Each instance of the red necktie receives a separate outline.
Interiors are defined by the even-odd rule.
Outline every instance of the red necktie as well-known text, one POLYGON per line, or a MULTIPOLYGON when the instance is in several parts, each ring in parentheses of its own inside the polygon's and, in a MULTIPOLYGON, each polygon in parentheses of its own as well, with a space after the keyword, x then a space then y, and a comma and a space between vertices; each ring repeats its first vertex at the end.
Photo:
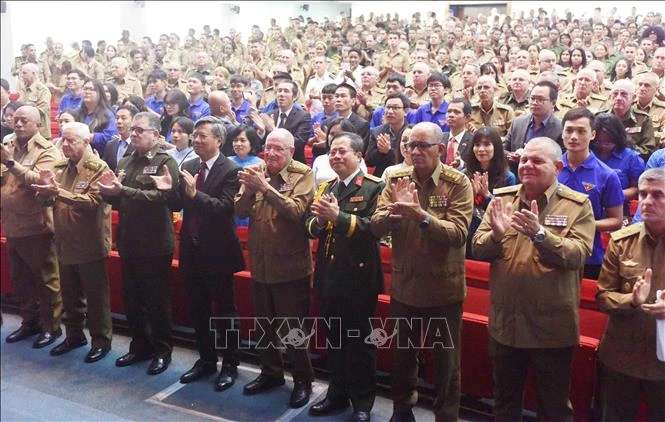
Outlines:
POLYGON ((456 140, 454 137, 449 140, 447 149, 446 160, 446 164, 449 165, 454 161, 456 140))
MULTIPOLYGON (((201 161, 200 169, 197 176, 196 181, 196 189, 201 191, 204 185, 206 172, 207 168, 206 162, 201 161)), ((196 216, 196 214, 192 214, 192 217, 190 221, 188 233, 192 238, 197 238, 199 233, 198 226, 198 222, 196 216)))

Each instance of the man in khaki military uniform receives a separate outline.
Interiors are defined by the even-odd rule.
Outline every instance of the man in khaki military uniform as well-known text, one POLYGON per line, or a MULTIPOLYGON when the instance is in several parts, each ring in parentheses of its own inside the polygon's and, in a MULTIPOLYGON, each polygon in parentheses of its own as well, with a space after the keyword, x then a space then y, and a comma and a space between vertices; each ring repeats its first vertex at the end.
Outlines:
POLYGON ((377 83, 380 87, 384 86, 390 73, 397 73, 405 77, 409 69, 410 61, 408 54, 402 52, 399 48, 399 41, 400 43, 399 33, 395 32, 390 32, 388 35, 388 50, 384 51, 380 58, 378 63, 379 71, 378 81, 377 83))
POLYGON ((371 220, 372 231, 377 237, 391 231, 393 248, 390 317, 400 318, 397 329, 398 337, 392 376, 393 418, 397 421, 415 420, 411 409, 418 401, 416 386, 418 370, 418 355, 421 343, 430 346, 434 364, 436 397, 434 401, 434 412, 437 420, 458 420, 460 400, 460 367, 462 306, 465 294, 464 260, 466 239, 473 212, 473 192, 470 181, 461 173, 441 163, 441 155, 446 156, 442 129, 432 122, 421 122, 413 128, 407 147, 411 153, 413 166, 390 174, 390 182, 378 199, 377 208, 371 220), (423 322, 411 327, 405 322, 413 317, 423 322), (422 339, 421 330, 428 330, 422 339))
MULTIPOLYGON (((302 324, 302 318, 309 316, 310 298, 310 280, 312 272, 312 260, 309 240, 303 228, 303 222, 314 196, 314 174, 309 167, 292 159, 295 149, 293 135, 285 129, 277 128, 268 135, 265 145, 265 164, 258 167, 248 167, 238 173, 241 187, 235 199, 235 214, 240 217, 250 217, 249 236, 250 268, 253 280, 253 293, 255 312, 268 344, 259 344, 257 348, 262 367, 260 376, 244 387, 244 393, 250 395, 260 393, 284 384, 284 367, 280 350, 273 347, 282 341, 295 324, 302 324)), ((283 344, 293 366, 294 387, 288 404, 294 408, 302 407, 309 401, 313 373, 308 350, 308 340, 298 344, 283 344)), ((307 331, 306 327, 296 326, 307 331)))
POLYGON ((490 341, 489 350, 492 361, 495 396, 494 416, 497 421, 515 421, 521 419, 523 395, 528 367, 534 369, 536 392, 538 399, 538 418, 543 420, 572 421, 572 408, 569 400, 570 374, 574 352, 579 340, 579 322, 578 311, 581 271, 591 252, 595 230, 594 217, 591 204, 586 195, 574 191, 558 183, 556 174, 563 166, 561 149, 552 139, 543 137, 532 139, 525 147, 519 167, 520 185, 497 189, 483 220, 473 239, 473 253, 479 259, 490 260, 490 312, 489 325, 490 341))
POLYGON ((654 135, 657 149, 665 146, 665 102, 656 99, 655 95, 658 88, 658 77, 655 73, 647 72, 636 76, 634 79, 638 86, 636 93, 636 97, 633 103, 633 109, 648 113, 653 123, 654 135))
POLYGON ((476 84, 476 91, 479 98, 479 102, 473 104, 469 124, 473 132, 482 127, 491 127, 495 129, 502 138, 507 135, 514 117, 514 111, 508 106, 500 103, 494 100, 496 89, 496 82, 490 75, 480 76, 476 84))
POLYGON ((109 288, 105 259, 111 248, 111 205, 104 203, 96 182, 108 168, 107 164, 92 153, 89 144, 90 131, 87 125, 77 122, 63 125, 62 149, 66 159, 55 163, 55 174, 49 170, 41 171, 39 185, 32 185, 38 194, 53 206, 53 210, 60 277, 65 314, 66 339, 49 352, 54 356, 61 355, 88 343, 83 330, 87 314, 87 323, 92 340, 92 346, 85 358, 86 363, 96 362, 106 356, 111 346, 112 329, 109 288))
POLYGON ((512 72, 510 80, 510 91, 500 97, 499 100, 501 103, 511 107, 514 112, 514 117, 518 117, 529 112, 529 99, 530 77, 527 71, 522 69, 517 69, 512 72))
POLYGON ((561 119, 565 115, 567 111, 575 108, 582 107, 589 109, 591 112, 596 113, 607 108, 608 98, 593 92, 594 87, 597 83, 594 71, 585 67, 577 73, 574 93, 562 96, 557 104, 558 111, 556 115, 561 119))
POLYGON ((50 119, 51 113, 51 92, 43 83, 38 80, 37 76, 38 68, 36 64, 32 63, 25 63, 21 69, 21 77, 23 84, 17 90, 20 96, 18 99, 27 105, 31 105, 37 108, 40 114, 40 125, 39 132, 46 140, 51 139, 51 123, 50 119))
POLYGON ((634 85, 630 80, 624 79, 616 82, 613 87, 610 96, 611 112, 621 119, 625 128, 630 147, 636 150, 646 162, 651 154, 656 148, 653 123, 648 114, 644 112, 631 107, 633 102, 635 89, 634 85))
POLYGON ((135 77, 128 74, 128 60, 122 57, 115 57, 111 62, 111 71, 112 77, 108 81, 112 83, 116 88, 118 92, 118 103, 120 104, 126 98, 131 95, 135 95, 143 97, 143 90, 140 81, 135 77))
POLYGON ((601 421, 634 421, 642 392, 646 398, 650 420, 665 420, 665 363, 656 357, 656 321, 665 319, 665 272, 661 270, 665 257, 665 168, 654 168, 646 171, 640 176, 638 183, 642 221, 612 233, 598 280, 598 292, 596 298, 599 308, 609 314, 609 320, 599 348, 598 355, 603 365, 601 375, 601 421), (657 298, 656 291, 662 291, 661 296, 657 298))
POLYGON ((187 80, 181 77, 182 75, 182 68, 180 63, 176 62, 168 62, 165 66, 165 70, 167 74, 167 81, 166 79, 167 90, 176 89, 180 89, 183 93, 187 94, 187 80))
POLYGON ((32 106, 23 106, 18 109, 14 116, 15 145, 13 149, 8 145, 1 145, 2 178, 0 199, 2 211, 1 216, 3 229, 6 233, 10 274, 13 281, 20 304, 22 321, 20 328, 9 335, 6 339, 8 343, 16 342, 41 332, 33 344, 33 348, 41 348, 50 344, 61 335, 60 321, 62 310, 62 304, 55 246, 53 240, 53 216, 51 207, 44 207, 35 197, 35 192, 30 186, 39 182, 39 171, 51 169, 60 158, 60 154, 53 144, 42 137, 39 133, 40 114, 38 109, 32 106))

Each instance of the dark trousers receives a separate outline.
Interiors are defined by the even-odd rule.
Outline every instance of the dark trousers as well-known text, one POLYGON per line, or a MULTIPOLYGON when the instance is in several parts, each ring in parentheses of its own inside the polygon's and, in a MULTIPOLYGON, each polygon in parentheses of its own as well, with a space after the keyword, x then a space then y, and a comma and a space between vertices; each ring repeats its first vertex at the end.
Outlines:
POLYGON ((523 398, 526 379, 529 366, 533 368, 534 374, 538 419, 554 421, 572 421, 573 411, 569 398, 572 362, 575 347, 555 348, 538 348, 530 349, 509 347, 498 342, 490 336, 489 341, 489 353, 492 360, 495 399, 494 414, 496 421, 519 421, 522 417, 523 398))
POLYGON ((63 321, 66 328, 66 336, 71 337, 84 337, 83 330, 87 313, 87 322, 92 340, 92 347, 99 347, 106 348, 111 346, 112 330, 109 285, 105 259, 80 264, 59 266, 62 292, 65 314, 63 321))
POLYGON ((43 331, 55 331, 59 329, 62 312, 62 301, 56 253, 52 232, 38 235, 7 239, 8 257, 11 277, 13 281, 20 304, 22 321, 22 326, 40 326, 43 331))
POLYGON ((310 329, 306 323, 305 318, 309 317, 310 305, 310 276, 289 282, 277 283, 265 283, 253 282, 253 294, 255 313, 258 319, 257 324, 264 337, 258 342, 256 346, 262 366, 262 374, 272 377, 283 378, 283 362, 281 350, 276 347, 281 344, 286 347, 286 352, 293 366, 293 379, 298 380, 309 381, 313 379, 313 373, 309 353, 309 341, 285 344, 280 340, 295 332, 297 326, 305 336, 309 336, 310 329))
POLYGON ((398 340, 395 348, 392 381, 392 391, 394 410, 400 412, 407 410, 416 405, 418 398, 416 387, 418 376, 418 354, 425 345, 433 358, 436 396, 433 405, 433 409, 436 421, 458 421, 461 392, 461 379, 460 375, 462 302, 443 306, 419 308, 401 303, 392 298, 390 305, 390 316, 397 319, 398 340))
POLYGON ((350 398, 356 411, 371 411, 375 400, 376 348, 372 343, 366 343, 365 339, 369 336, 372 330, 370 319, 374 314, 377 302, 377 296, 363 297, 353 296, 349 297, 321 298, 321 314, 328 319, 329 327, 328 338, 331 346, 328 351, 331 372, 327 397, 333 400, 345 398, 350 398))
POLYGON ((129 351, 140 355, 154 353, 158 356, 163 357, 170 356, 172 350, 171 337, 170 267, 172 259, 171 255, 150 257, 121 257, 121 268, 123 280, 123 297, 126 314, 132 337, 129 351))
POLYGON ((602 364, 601 373, 601 421, 606 422, 634 421, 641 397, 645 398, 648 409, 648 420, 653 422, 660 421, 665 421, 665 380, 645 380, 632 377, 616 371, 602 364))
POLYGON ((233 274, 204 274, 191 270, 185 275, 186 281, 186 289, 188 296, 190 313, 196 333, 197 348, 201 359, 208 362, 218 362, 217 349, 222 349, 223 365, 237 366, 239 362, 238 355, 239 328, 238 315, 234 300, 233 279, 233 274))

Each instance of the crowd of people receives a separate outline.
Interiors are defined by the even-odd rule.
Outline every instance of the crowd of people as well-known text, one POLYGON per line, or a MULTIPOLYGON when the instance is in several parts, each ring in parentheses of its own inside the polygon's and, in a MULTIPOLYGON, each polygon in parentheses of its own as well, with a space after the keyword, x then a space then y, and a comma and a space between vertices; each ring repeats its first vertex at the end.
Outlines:
MULTIPOLYGON (((110 209, 119 211, 117 246, 121 260, 124 304, 132 335, 129 351, 115 361, 119 367, 150 359, 149 375, 167 370, 172 353, 169 275, 175 244, 173 212, 182 212, 179 258, 201 359, 180 380, 186 384, 217 372, 214 385, 219 392, 234 386, 239 360, 233 274, 247 266, 252 273, 254 309, 267 343, 257 345, 262 374, 244 387, 245 394, 257 394, 284 384, 284 363, 277 345, 287 332, 278 319, 300 321, 309 316, 312 277, 322 315, 340 324, 329 336, 343 347, 330 351, 331 379, 326 398, 310 407, 310 416, 326 415, 353 404, 353 420, 369 421, 375 396, 376 347, 365 341, 383 282, 378 241, 393 247, 390 316, 399 319, 392 380, 393 421, 414 420, 419 348, 432 346, 435 378, 435 419, 457 420, 461 391, 459 371, 465 258, 490 261, 490 355, 493 365, 496 420, 520 420, 527 368, 535 370, 539 417, 571 421, 570 368, 579 337, 579 287, 582 276, 598 280, 598 305, 610 318, 599 352, 602 368, 599 406, 603 420, 631 420, 643 390, 652 420, 665 420, 665 363, 656 359, 656 319, 665 319, 665 168, 665 33, 659 12, 618 18, 615 8, 603 16, 598 8, 590 19, 551 15, 542 10, 510 18, 493 13, 463 20, 416 13, 408 20, 385 14, 317 21, 293 17, 284 29, 272 21, 266 33, 255 25, 245 45, 238 31, 190 30, 181 46, 179 34, 160 34, 156 45, 148 35, 135 43, 127 30, 116 43, 83 41, 68 58, 62 43, 49 39, 40 55, 33 44, 25 44, 11 71, 18 79, 14 90, 2 79, 2 225, 8 240, 10 270, 21 304, 22 326, 5 339, 11 343, 39 334, 32 347, 47 347, 62 335, 61 318, 66 338, 49 352, 55 357, 87 344, 83 328, 86 317, 92 343, 86 362, 102 360, 111 348, 112 331, 105 259, 110 250, 110 209), (245 263, 235 227, 249 226, 249 263, 245 263), (447 340, 422 335, 424 326, 443 322, 447 340), (311 259, 311 239, 319 239, 315 263, 311 259), (223 317, 216 331, 209 329, 211 317, 223 317), (215 344, 224 351, 220 372, 215 344), (631 201, 639 201, 637 216, 631 216, 631 201)), ((295 379, 289 406, 299 408, 309 402, 313 372, 307 348, 286 344, 295 379)))

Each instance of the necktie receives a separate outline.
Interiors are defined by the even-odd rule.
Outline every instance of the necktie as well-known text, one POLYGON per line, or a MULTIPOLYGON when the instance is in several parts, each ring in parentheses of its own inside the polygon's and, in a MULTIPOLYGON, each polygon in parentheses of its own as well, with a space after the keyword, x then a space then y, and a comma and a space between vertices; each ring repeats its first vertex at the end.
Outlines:
POLYGON ((68 165, 67 172, 65 177, 63 181, 63 185, 66 190, 73 191, 72 186, 75 180, 78 173, 76 166, 74 165, 70 162, 68 165))
POLYGON ((283 113, 280 113, 280 121, 278 127, 280 128, 284 128, 285 126, 286 117, 287 117, 285 113, 281 112, 283 113))
POLYGON ((456 140, 454 137, 449 140, 447 149, 446 160, 446 165, 450 165, 454 159, 456 148, 456 140))
MULTIPOLYGON (((205 178, 207 167, 206 162, 201 161, 200 167, 196 181, 196 190, 202 190, 205 182, 205 178)), ((192 217, 190 221, 188 233, 194 239, 198 238, 199 233, 197 215, 194 213, 192 213, 192 217)))
POLYGON ((206 162, 201 161, 200 170, 199 170, 196 184, 196 189, 201 191, 204 185, 207 168, 206 162))
POLYGON ((343 193, 346 187, 343 181, 339 180, 337 185, 336 188, 335 196, 339 199, 343 193))

